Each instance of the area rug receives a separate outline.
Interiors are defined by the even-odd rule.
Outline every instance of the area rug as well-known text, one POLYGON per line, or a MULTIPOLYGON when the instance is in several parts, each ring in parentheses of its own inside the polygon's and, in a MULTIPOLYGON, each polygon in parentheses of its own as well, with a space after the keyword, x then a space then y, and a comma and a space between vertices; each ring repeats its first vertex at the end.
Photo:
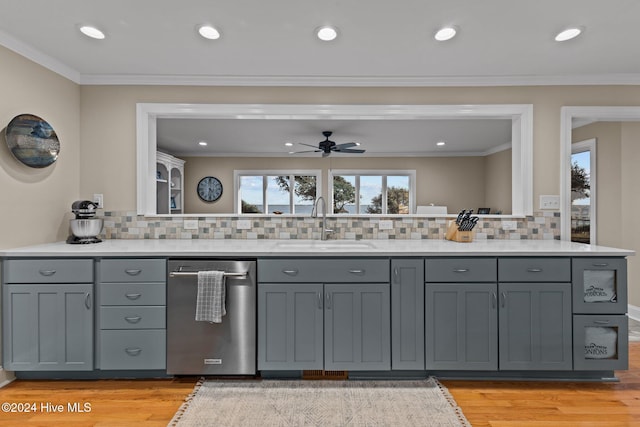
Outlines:
POLYGON ((281 380, 231 381, 201 380, 170 422, 169 426, 186 427, 215 426, 220 427, 255 426, 285 426, 289 427, 310 426, 403 426, 437 427, 450 426, 471 426, 445 387, 434 378, 415 381, 322 381, 281 380))

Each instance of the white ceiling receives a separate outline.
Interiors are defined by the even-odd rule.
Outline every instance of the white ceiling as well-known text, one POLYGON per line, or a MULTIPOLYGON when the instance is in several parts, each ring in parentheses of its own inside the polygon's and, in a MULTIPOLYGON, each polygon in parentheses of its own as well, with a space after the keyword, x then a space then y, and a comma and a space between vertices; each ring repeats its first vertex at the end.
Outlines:
POLYGON ((502 0, 324 0, 118 0, 100 1, 78 0, 0 0, 0 43, 81 84, 182 84, 265 85, 468 85, 640 83, 640 28, 637 24, 640 13, 640 0, 538 0, 532 1, 502 0), (340 36, 335 42, 322 42, 315 38, 314 29, 323 24, 338 26, 340 36), (576 39, 560 44, 552 39, 557 32, 569 26, 583 26, 585 31, 576 39), (220 29, 222 37, 215 41, 204 40, 196 33, 196 24, 211 23, 220 29), (89 39, 79 33, 79 24, 91 24, 103 29, 108 37, 102 41, 89 39), (456 25, 459 35, 449 42, 435 42, 433 33, 443 25, 456 25))
POLYGON ((511 147, 512 127, 510 119, 387 120, 275 120, 239 119, 157 119, 157 141, 159 149, 178 156, 265 156, 320 157, 321 153, 304 153, 289 155, 289 151, 305 151, 314 149, 300 143, 315 145, 324 139, 322 131, 332 131, 331 140, 338 144, 350 142, 361 143, 359 148, 367 151, 363 154, 332 153, 333 156, 438 156, 485 155, 511 147), (446 141, 445 147, 436 147, 437 141, 446 141), (199 140, 209 142, 206 147, 198 145, 199 140), (292 147, 284 146, 286 142, 294 143, 292 147))

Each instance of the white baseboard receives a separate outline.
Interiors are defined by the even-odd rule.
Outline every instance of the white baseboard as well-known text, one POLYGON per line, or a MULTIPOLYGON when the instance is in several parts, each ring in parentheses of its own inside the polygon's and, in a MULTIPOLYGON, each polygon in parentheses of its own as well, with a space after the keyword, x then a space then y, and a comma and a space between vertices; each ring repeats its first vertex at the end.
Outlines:
POLYGON ((634 320, 639 321, 640 321, 640 307, 639 307, 629 304, 628 307, 628 317, 634 320))
POLYGON ((5 371, 0 365, 0 388, 4 387, 10 383, 15 380, 15 375, 14 377, 13 372, 5 371))

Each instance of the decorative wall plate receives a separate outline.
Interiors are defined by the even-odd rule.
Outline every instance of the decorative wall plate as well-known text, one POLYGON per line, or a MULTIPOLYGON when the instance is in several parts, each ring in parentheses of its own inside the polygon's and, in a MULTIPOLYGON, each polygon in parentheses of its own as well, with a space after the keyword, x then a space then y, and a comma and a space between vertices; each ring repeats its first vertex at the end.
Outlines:
POLYGON ((13 118, 7 126, 5 134, 8 147, 14 157, 21 162, 30 167, 37 168, 43 168, 48 166, 56 161, 60 150, 60 143, 56 133, 50 125, 40 117, 29 114, 22 114, 13 118))

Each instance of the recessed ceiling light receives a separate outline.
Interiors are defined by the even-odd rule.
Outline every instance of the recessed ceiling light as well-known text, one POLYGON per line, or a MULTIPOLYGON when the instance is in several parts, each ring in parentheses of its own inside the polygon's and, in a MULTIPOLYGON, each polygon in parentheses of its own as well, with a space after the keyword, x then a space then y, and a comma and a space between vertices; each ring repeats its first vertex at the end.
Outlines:
POLYGON ((457 31, 455 27, 444 27, 437 31, 434 37, 437 41, 446 41, 451 39, 456 35, 457 31))
POLYGON ((355 142, 356 147, 357 146, 360 146, 362 144, 358 142, 355 142))
POLYGON ((438 146, 444 146, 446 143, 443 141, 439 141, 435 144, 438 146))
POLYGON ((562 31, 555 36, 555 41, 559 41, 560 42, 570 40, 576 37, 581 34, 582 30, 583 29, 579 28, 575 27, 576 28, 569 28, 562 31))
POLYGON ((105 38, 105 34, 101 31, 93 26, 89 26, 85 25, 86 26, 81 26, 79 29, 83 34, 89 37, 96 39, 103 39, 105 38))
POLYGON ((202 25, 198 27, 198 31, 201 36, 207 39, 211 40, 215 40, 220 38, 220 33, 217 29, 212 26, 208 25, 202 25))
POLYGON ((205 141, 200 141, 197 143, 201 146, 206 146, 209 144, 205 141))
POLYGON ((294 146, 293 145, 293 143, 289 142, 286 142, 284 145, 288 147, 294 146))
POLYGON ((324 26, 317 29, 317 33, 316 33, 318 38, 323 41, 330 41, 334 40, 337 36, 337 29, 333 27, 329 26, 324 26))

